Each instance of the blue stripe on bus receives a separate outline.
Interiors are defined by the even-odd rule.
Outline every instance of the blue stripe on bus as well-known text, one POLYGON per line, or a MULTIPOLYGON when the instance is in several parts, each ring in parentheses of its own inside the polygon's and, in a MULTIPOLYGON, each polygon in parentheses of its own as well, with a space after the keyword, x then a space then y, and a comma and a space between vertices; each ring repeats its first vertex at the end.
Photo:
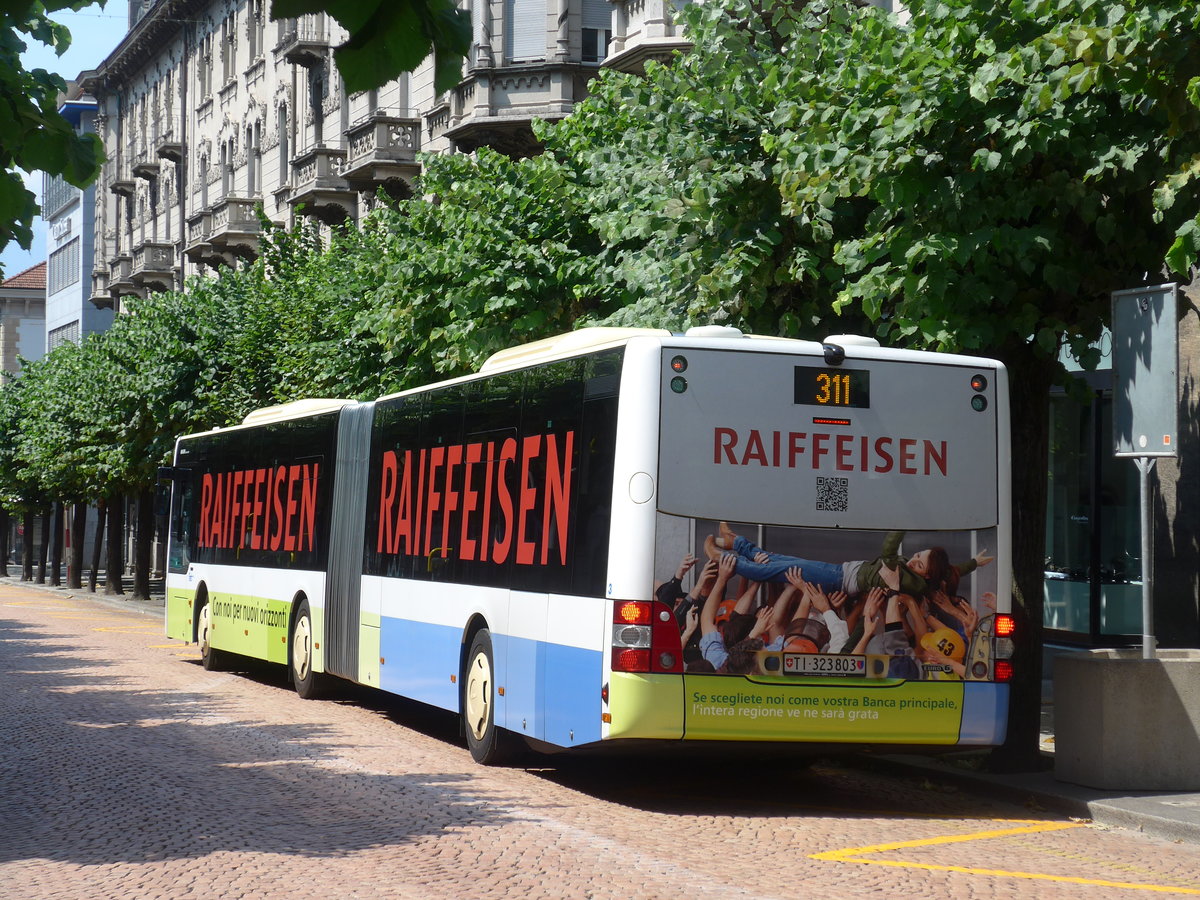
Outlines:
POLYGON ((552 744, 569 747, 601 740, 601 688, 603 680, 603 656, 601 652, 556 644, 546 644, 547 671, 552 674, 544 683, 546 740, 552 744))
POLYGON ((383 690, 456 712, 459 707, 458 667, 461 651, 461 629, 401 619, 383 617, 380 629, 380 686, 383 690))
MULTIPOLYGON (((503 728, 560 746, 569 747, 601 740, 601 696, 603 654, 596 651, 492 633, 495 684, 505 688, 505 696, 496 698, 496 720, 503 728)), ((458 628, 385 617, 381 620, 380 654, 384 661, 379 672, 381 689, 456 712, 459 708, 458 662, 460 658, 462 631, 458 628)))
POLYGON ((964 683, 963 709, 959 739, 961 745, 999 745, 1005 741, 1007 726, 1007 714, 1010 686, 1006 684, 968 681, 964 683))

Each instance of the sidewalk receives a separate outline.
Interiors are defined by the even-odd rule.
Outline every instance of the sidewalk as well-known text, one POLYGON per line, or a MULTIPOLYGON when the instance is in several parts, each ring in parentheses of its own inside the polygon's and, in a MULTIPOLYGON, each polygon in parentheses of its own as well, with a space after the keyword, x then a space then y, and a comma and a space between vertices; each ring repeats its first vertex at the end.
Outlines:
MULTIPOLYGON (((973 751, 933 756, 896 753, 870 756, 872 763, 911 775, 916 774, 951 782, 964 790, 1023 805, 1033 818, 1049 813, 1089 819, 1100 825, 1135 830, 1155 837, 1200 845, 1200 793, 1129 792, 1097 790, 1056 780, 1053 773, 1054 725, 1052 689, 1048 681, 1044 693, 1041 748, 1047 759, 1047 770, 1035 773, 999 774, 982 770, 988 751, 973 751)), ((135 601, 126 596, 105 595, 100 583, 96 593, 24 582, 12 576, 0 579, 3 584, 66 595, 128 612, 157 616, 163 615, 164 601, 162 580, 152 582, 152 597, 146 601, 135 601)))

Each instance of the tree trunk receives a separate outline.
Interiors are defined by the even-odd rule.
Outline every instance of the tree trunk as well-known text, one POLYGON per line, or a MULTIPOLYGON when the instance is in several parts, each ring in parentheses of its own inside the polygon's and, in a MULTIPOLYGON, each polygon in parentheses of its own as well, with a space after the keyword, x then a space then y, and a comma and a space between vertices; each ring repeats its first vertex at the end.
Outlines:
POLYGON ((152 562, 153 541, 156 519, 154 507, 155 494, 153 490, 146 490, 138 493, 137 508, 137 518, 135 532, 135 555, 133 599, 144 600, 150 599, 150 578, 152 562))
POLYGON ((1015 619, 1014 679, 1011 683, 1007 739, 991 756, 991 767, 998 771, 1033 771, 1046 767, 1039 748, 1042 692, 1042 662, 1046 515, 1049 441, 1049 394, 1055 371, 1054 363, 1024 343, 1001 354, 1009 374, 1012 446, 1012 527, 1014 582, 1013 614, 1015 619))
POLYGON ((33 513, 26 510, 23 514, 22 529, 22 569, 21 580, 28 582, 33 580, 33 566, 34 562, 33 547, 33 513))
POLYGON ((72 506, 72 525, 71 534, 72 540, 67 562, 67 588, 77 590, 82 587, 82 573, 84 561, 84 551, 86 532, 86 523, 88 506, 84 503, 77 503, 72 506))
POLYGON ((124 595, 123 577, 124 511, 123 498, 118 495, 109 498, 108 507, 107 541, 105 593, 109 595, 124 595))
POLYGON ((7 510, 0 508, 0 576, 5 577, 9 575, 8 569, 10 545, 10 516, 7 510))
POLYGON ((91 561, 88 590, 93 593, 97 590, 98 572, 100 567, 102 546, 106 523, 107 509, 107 503, 105 499, 100 499, 97 504, 98 520, 96 534, 91 561))
POLYGON ((61 586, 62 581, 61 574, 64 540, 65 507, 63 503, 54 503, 54 526, 50 558, 50 579, 49 583, 53 586, 61 586))
POLYGON ((47 507, 42 514, 40 524, 40 537, 37 560, 37 572, 35 583, 40 584, 45 584, 47 579, 47 561, 52 532, 51 509, 47 507))

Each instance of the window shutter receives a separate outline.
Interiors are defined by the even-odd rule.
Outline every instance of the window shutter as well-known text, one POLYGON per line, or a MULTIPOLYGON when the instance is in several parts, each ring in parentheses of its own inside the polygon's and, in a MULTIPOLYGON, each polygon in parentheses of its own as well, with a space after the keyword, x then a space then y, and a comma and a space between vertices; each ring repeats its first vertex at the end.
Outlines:
POLYGON ((547 23, 546 0, 506 0, 505 41, 505 55, 508 62, 544 60, 547 54, 547 23))
POLYGON ((610 31, 612 26, 613 3, 608 0, 583 0, 581 27, 596 29, 600 31, 610 31))

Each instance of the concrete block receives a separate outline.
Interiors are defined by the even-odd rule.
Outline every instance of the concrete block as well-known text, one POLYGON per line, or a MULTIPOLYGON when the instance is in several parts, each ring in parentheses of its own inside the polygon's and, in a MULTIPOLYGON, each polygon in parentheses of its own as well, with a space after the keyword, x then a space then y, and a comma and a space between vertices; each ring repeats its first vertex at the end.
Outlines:
POLYGON ((1054 669, 1055 723, 1055 777, 1060 780, 1101 789, 1193 791, 1200 790, 1200 650, 1158 650, 1158 659, 1142 660, 1140 650, 1094 650, 1058 657, 1054 669))

